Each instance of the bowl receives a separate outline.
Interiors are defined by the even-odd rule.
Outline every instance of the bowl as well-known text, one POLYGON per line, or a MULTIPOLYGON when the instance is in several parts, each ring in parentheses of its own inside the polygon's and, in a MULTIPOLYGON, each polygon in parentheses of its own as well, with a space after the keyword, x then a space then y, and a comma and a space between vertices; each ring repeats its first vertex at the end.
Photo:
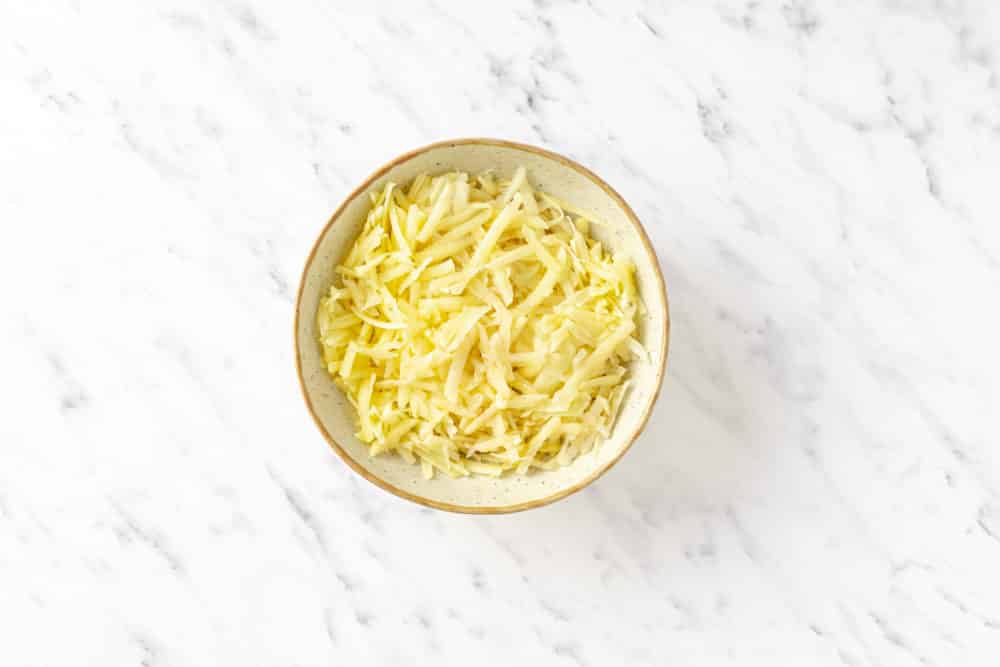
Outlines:
POLYGON ((665 285, 653 248, 636 215, 616 191, 588 169, 568 158, 540 148, 501 140, 475 138, 439 142, 405 153, 375 171, 348 196, 323 228, 306 261, 297 295, 295 321, 295 359, 301 388, 310 414, 328 443, 350 468, 380 488, 422 505, 448 511, 485 514, 515 512, 545 505, 582 489, 603 474, 625 454, 645 426, 660 389, 665 371, 669 337, 669 315, 665 285), (477 173, 491 168, 501 176, 510 176, 518 166, 525 166, 535 187, 596 215, 606 224, 590 226, 594 236, 611 249, 626 253, 636 265, 636 281, 646 312, 639 317, 639 338, 650 355, 650 361, 634 361, 630 370, 633 383, 609 438, 565 467, 556 470, 492 478, 474 476, 455 479, 439 474, 424 480, 419 465, 409 464, 394 454, 370 458, 366 446, 355 437, 356 423, 353 407, 325 370, 316 333, 316 313, 319 301, 334 280, 334 271, 360 231, 370 205, 367 193, 381 189, 388 180, 405 185, 421 172, 437 173, 453 170, 477 173))

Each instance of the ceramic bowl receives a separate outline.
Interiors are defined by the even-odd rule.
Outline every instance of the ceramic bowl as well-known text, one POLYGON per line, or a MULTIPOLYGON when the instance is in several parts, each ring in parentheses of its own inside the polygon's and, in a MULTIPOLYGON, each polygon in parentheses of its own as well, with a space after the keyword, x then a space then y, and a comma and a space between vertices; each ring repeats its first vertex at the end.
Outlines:
MULTIPOLYGON (((666 290, 653 247, 633 211, 613 189, 588 169, 565 157, 533 146, 492 139, 461 139, 432 144, 397 157, 371 175, 349 195, 322 230, 306 262, 297 297, 295 323, 295 356, 298 375, 308 409, 327 442, 346 464, 370 482, 398 496, 436 509, 473 513, 501 513, 518 511, 545 505, 581 489, 604 473, 625 454, 645 426, 662 383, 668 350, 669 320, 666 290), (597 215, 606 225, 591 225, 592 234, 609 248, 626 253, 635 262, 637 285, 646 310, 639 323, 639 338, 652 357, 649 362, 634 362, 630 375, 635 380, 609 438, 564 468, 521 476, 452 478, 439 474, 430 480, 423 479, 419 465, 410 465, 394 454, 370 458, 366 448, 355 436, 356 424, 352 406, 340 389, 336 387, 322 364, 315 320, 319 300, 334 280, 334 270, 359 233, 369 208, 368 192, 380 190, 388 180, 405 185, 421 172, 437 173, 454 170, 476 173, 489 169, 508 177, 519 166, 525 166, 535 187, 597 215)), ((646 446, 662 446, 651 441, 646 446)))

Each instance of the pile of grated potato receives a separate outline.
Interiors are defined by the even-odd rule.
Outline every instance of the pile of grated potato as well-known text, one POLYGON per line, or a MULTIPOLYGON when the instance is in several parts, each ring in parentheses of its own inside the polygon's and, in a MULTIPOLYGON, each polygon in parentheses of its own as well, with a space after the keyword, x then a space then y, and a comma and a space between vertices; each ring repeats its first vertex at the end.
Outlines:
POLYGON ((636 317, 640 307, 631 260, 608 252, 588 234, 594 218, 532 188, 522 167, 508 180, 498 180, 489 172, 473 177, 465 172, 418 176, 406 189, 390 183, 380 193, 370 193, 372 206, 362 230, 338 272, 341 279, 320 302, 316 320, 326 368, 357 410, 360 437, 373 456, 394 451, 411 463, 420 462, 425 477, 432 478, 435 468, 453 477, 475 474, 499 476, 510 470, 522 474, 533 468, 553 469, 592 449, 598 439, 608 436, 627 388, 627 363, 646 354, 636 338, 636 317))

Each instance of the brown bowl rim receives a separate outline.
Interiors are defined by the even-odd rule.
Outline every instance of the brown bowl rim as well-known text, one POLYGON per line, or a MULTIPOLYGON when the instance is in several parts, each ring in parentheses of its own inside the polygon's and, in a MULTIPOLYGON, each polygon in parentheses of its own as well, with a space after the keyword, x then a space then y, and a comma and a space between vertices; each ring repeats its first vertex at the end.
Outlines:
POLYGON ((632 209, 618 192, 590 169, 567 157, 552 151, 528 144, 493 138, 471 137, 434 142, 401 154, 378 168, 345 197, 319 233, 305 262, 296 298, 293 335, 296 371, 301 392, 313 421, 334 451, 352 470, 376 486, 396 496, 426 507, 452 512, 471 514, 501 514, 518 512, 551 504, 583 489, 610 470, 632 446, 646 426, 662 388, 668 356, 670 328, 669 303, 665 283, 655 251, 644 228, 632 209), (304 381, 298 336, 301 311, 301 303, 306 279, 321 241, 349 203, 395 166, 433 149, 470 144, 505 147, 534 153, 553 160, 576 171, 592 181, 618 203, 638 233, 653 265, 656 278, 665 309, 661 363, 656 376, 656 388, 635 430, 619 453, 600 468, 576 484, 539 499, 510 505, 492 506, 468 506, 436 501, 403 490, 374 475, 352 458, 347 452, 327 431, 316 413, 304 381))

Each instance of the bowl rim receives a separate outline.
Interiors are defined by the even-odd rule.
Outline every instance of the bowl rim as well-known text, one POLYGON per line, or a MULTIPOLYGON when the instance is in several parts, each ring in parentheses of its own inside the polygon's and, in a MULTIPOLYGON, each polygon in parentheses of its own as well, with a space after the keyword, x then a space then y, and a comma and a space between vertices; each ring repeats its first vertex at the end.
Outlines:
POLYGON ((379 167, 345 197, 318 234, 304 265, 296 296, 293 333, 295 364, 300 389, 308 411, 317 427, 337 455, 356 473, 378 487, 398 497, 432 509, 468 514, 502 514, 518 512, 551 504, 583 489, 610 470, 633 445, 645 428, 661 392, 667 364, 670 332, 669 302, 665 283, 656 253, 644 228, 633 210, 617 191, 591 170, 572 159, 558 153, 536 146, 508 140, 484 137, 467 137, 434 142, 403 153, 379 167), (619 205, 637 232, 653 266, 655 276, 664 305, 664 318, 661 361, 655 380, 656 387, 635 429, 619 452, 605 464, 577 483, 539 499, 507 505, 487 506, 462 505, 432 500, 397 487, 371 473, 354 459, 329 433, 318 416, 309 395, 303 375, 299 335, 302 299, 306 280, 322 240, 350 202, 370 188, 375 181, 396 166, 430 150, 461 145, 482 145, 509 148, 534 153, 555 161, 581 174, 599 187, 619 205))

